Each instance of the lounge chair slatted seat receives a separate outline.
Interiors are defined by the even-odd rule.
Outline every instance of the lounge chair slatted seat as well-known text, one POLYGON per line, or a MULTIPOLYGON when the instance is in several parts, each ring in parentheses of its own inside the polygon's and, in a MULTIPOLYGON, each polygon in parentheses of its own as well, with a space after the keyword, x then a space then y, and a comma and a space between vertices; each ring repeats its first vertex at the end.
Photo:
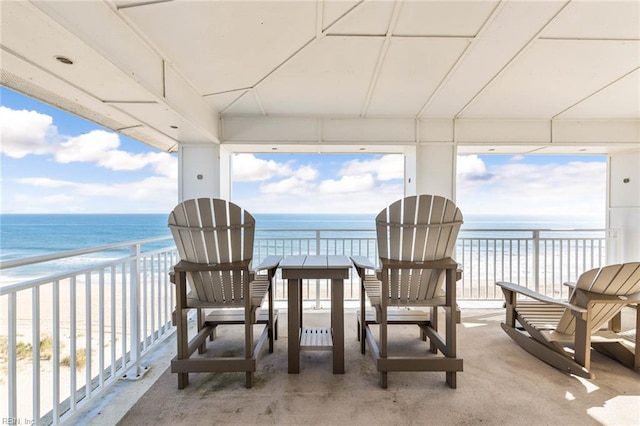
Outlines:
POLYGON ((168 223, 175 241, 180 259, 171 275, 171 280, 176 286, 176 311, 174 317, 177 328, 177 355, 171 362, 171 371, 178 374, 178 388, 187 386, 190 372, 214 372, 229 371, 244 372, 246 376, 246 387, 251 387, 258 359, 268 341, 269 352, 273 352, 273 341, 277 336, 277 312, 273 308, 272 280, 280 258, 272 256, 267 258, 254 270, 250 269, 252 260, 255 224, 253 216, 233 203, 219 199, 200 198, 185 201, 176 206, 169 216, 168 223), (218 325, 244 324, 245 352, 242 358, 217 357, 213 358, 191 357, 196 350, 201 354, 207 350, 207 338, 213 341, 218 325), (191 309, 197 309, 197 335, 189 340, 187 325, 187 312, 191 309), (253 324, 262 324, 264 328, 258 340, 254 343, 253 324), (267 299, 267 310, 260 312, 265 299, 267 299))
POLYGON ((439 196, 421 195, 401 199, 382 210, 376 219, 377 240, 381 269, 377 270, 374 264, 366 258, 358 256, 352 258, 361 280, 361 298, 358 316, 358 337, 361 341, 361 350, 364 355, 368 342, 378 370, 381 374, 381 386, 386 389, 389 371, 445 371, 447 382, 451 388, 456 388, 456 371, 462 371, 463 361, 456 356, 456 328, 457 316, 455 289, 456 281, 460 276, 457 264, 452 258, 458 233, 462 222, 462 214, 452 201, 439 196), (430 339, 429 353, 422 356, 389 356, 387 344, 388 338, 388 325, 413 324, 418 326, 423 340, 430 339), (445 309, 446 333, 443 337, 438 332, 438 307, 445 309), (379 338, 376 339, 371 328, 373 324, 379 324, 379 338), (365 311, 365 297, 370 301, 373 311, 365 311), (440 351, 443 356, 435 356, 440 351))
POLYGON ((595 378, 590 369, 590 352, 592 348, 617 360, 640 373, 640 345, 638 345, 637 330, 640 325, 640 311, 637 307, 640 302, 640 261, 597 268, 584 272, 575 284, 571 284, 571 293, 568 301, 555 300, 539 294, 517 284, 502 282, 496 283, 502 288, 506 301, 506 321, 501 326, 512 338, 526 350, 549 364, 566 372, 587 378, 595 378), (635 307, 636 319, 636 330, 621 330, 621 311, 629 306, 635 307), (518 295, 530 298, 525 301, 520 301, 518 295))

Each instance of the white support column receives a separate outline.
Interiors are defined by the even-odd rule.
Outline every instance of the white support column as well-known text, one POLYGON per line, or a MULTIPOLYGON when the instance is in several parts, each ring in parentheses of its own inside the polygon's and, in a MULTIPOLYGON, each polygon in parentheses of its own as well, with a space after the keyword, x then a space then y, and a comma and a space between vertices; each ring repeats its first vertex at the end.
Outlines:
POLYGON ((418 168, 417 151, 416 147, 412 146, 406 148, 404 154, 404 195, 405 197, 413 195, 417 195, 417 170, 418 168))
POLYGON ((607 220, 609 228, 619 229, 622 238, 617 247, 612 247, 608 252, 608 263, 615 263, 635 261, 640 261, 640 149, 610 154, 608 164, 608 203, 607 220))
POLYGON ((219 182, 220 190, 220 198, 227 200, 232 200, 232 180, 233 154, 225 149, 220 147, 219 157, 220 183, 219 182))
POLYGON ((457 150, 454 144, 450 143, 426 143, 417 145, 414 156, 406 155, 406 161, 405 170, 415 170, 415 194, 430 194, 443 196, 455 201, 456 171, 456 166, 457 150), (415 162, 412 164, 407 164, 411 161, 415 162))
POLYGON ((221 178, 220 149, 218 144, 210 143, 205 143, 201 144, 181 144, 179 148, 179 201, 195 198, 204 197, 219 198, 221 195, 221 178))

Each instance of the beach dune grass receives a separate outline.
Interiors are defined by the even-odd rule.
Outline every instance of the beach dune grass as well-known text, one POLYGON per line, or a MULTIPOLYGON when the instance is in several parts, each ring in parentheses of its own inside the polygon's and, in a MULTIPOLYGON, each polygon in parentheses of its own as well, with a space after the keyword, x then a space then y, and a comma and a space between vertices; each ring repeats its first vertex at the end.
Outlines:
MULTIPOLYGON (((49 336, 45 336, 40 342, 40 359, 49 360, 52 358, 53 350, 53 339, 49 336)), ((33 355, 33 348, 30 343, 18 342, 16 346, 16 356, 17 360, 31 359, 33 355)), ((8 359, 8 338, 5 336, 0 336, 0 358, 4 364, 8 359)))
MULTIPOLYGON (((86 349, 83 348, 76 351, 76 358, 75 362, 76 368, 77 369, 83 368, 86 364, 86 349)), ((71 356, 65 356, 60 362, 61 365, 69 367, 71 366, 71 356)))

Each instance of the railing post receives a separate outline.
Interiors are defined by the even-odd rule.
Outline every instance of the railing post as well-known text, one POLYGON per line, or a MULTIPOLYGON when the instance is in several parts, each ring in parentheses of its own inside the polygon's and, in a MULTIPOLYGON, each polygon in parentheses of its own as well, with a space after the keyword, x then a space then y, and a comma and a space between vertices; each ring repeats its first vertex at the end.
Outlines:
POLYGON ((540 273, 539 269, 540 261, 539 263, 540 249, 539 245, 540 241, 540 232, 537 230, 533 230, 533 245, 534 255, 532 261, 532 265, 534 276, 534 287, 536 292, 539 292, 539 281, 540 283, 539 277, 540 273))
MULTIPOLYGON (((319 309, 321 308, 320 297, 320 280, 316 280, 316 294, 315 309, 319 309)), ((320 230, 316 230, 315 232, 316 236, 316 255, 320 255, 320 235, 321 231, 320 230)))
POLYGON ((140 364, 141 360, 141 341, 140 318, 139 276, 139 261, 141 253, 141 248, 140 244, 130 245, 130 256, 134 258, 130 262, 129 292, 130 296, 130 366, 124 377, 129 380, 138 380, 147 369, 141 368, 140 364))

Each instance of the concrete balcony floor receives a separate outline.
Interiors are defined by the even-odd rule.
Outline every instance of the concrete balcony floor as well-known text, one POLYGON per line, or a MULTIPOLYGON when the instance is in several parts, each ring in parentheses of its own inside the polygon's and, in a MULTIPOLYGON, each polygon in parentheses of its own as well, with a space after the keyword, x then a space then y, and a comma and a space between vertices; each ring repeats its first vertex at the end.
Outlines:
MULTIPOLYGON (((147 360, 152 371, 138 382, 120 382, 105 396, 83 411, 74 421, 81 424, 155 425, 160 424, 184 425, 205 424, 296 424, 403 425, 420 424, 443 425, 587 425, 591 424, 622 425, 640 425, 640 375, 595 351, 592 356, 592 370, 597 378, 586 380, 560 372, 527 353, 508 337, 499 326, 504 314, 502 309, 462 309, 462 322, 458 327, 458 355, 464 359, 464 371, 458 374, 458 389, 450 389, 445 382, 445 374, 440 372, 408 373, 389 373, 389 389, 380 389, 380 378, 369 355, 361 356, 356 338, 356 318, 354 308, 345 311, 345 375, 332 375, 331 351, 302 352, 300 374, 287 374, 287 339, 286 312, 280 311, 279 336, 274 354, 265 353, 259 362, 253 389, 244 388, 244 373, 191 374, 189 387, 177 390, 177 376, 169 372, 168 365, 175 352, 175 338, 171 338, 147 360)), ((241 327, 222 327, 218 334, 224 353, 242 352, 241 327)), ((310 326, 329 326, 329 310, 305 310, 303 323, 310 326)), ((417 327, 394 326, 390 332, 426 349, 428 345, 420 341, 417 327)), ((623 323, 634 324, 635 311, 624 311, 623 323)))

